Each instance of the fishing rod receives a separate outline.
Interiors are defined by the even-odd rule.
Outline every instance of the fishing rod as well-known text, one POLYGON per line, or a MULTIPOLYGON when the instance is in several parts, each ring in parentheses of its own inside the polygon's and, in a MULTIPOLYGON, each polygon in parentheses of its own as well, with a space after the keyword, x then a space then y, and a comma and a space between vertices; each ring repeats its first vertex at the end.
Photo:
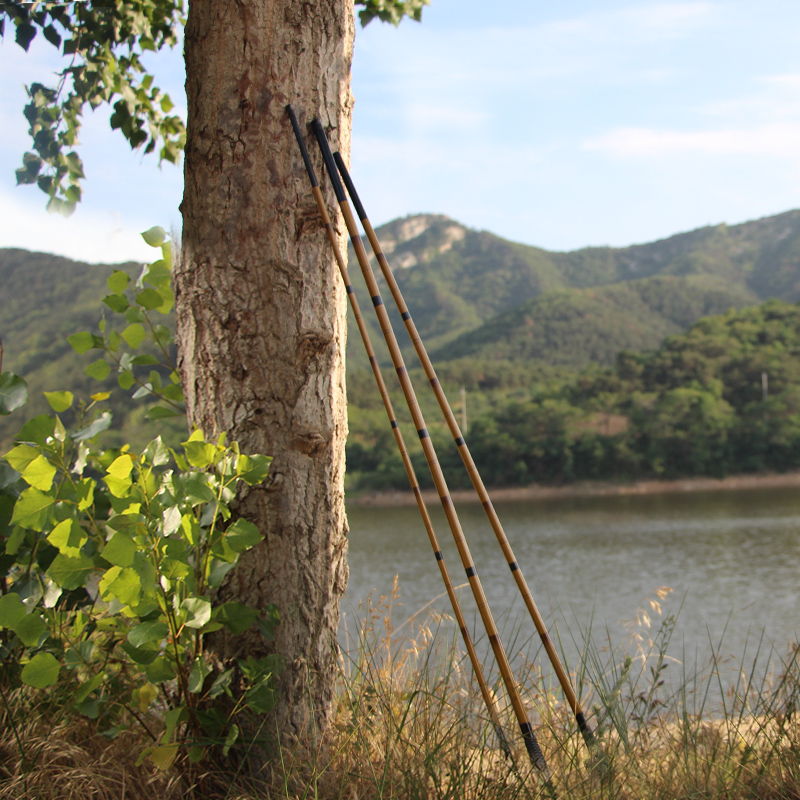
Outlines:
POLYGON ((402 435, 359 305, 350 280, 345 260, 342 255, 314 170, 309 157, 297 118, 291 105, 287 105, 286 110, 293 128, 312 188, 312 192, 325 227, 368 358, 413 492, 458 625, 475 675, 494 730, 503 753, 514 764, 514 759, 499 717, 495 701, 486 681, 447 568, 402 435))
POLYGON ((561 662, 508 540, 442 387, 386 258, 357 193, 352 180, 340 154, 336 152, 334 159, 369 241, 427 378, 432 388, 471 481, 502 550, 512 574, 575 718, 579 730, 592 755, 596 755, 597 741, 587 721, 571 682, 561 662))
POLYGON ((507 656, 503 647, 467 543, 412 385, 365 250, 336 168, 324 128, 316 118, 311 124, 317 140, 374 307, 410 412, 424 451, 427 462, 480 614, 523 736, 530 760, 543 776, 545 785, 552 797, 556 797, 552 777, 529 720, 507 656))

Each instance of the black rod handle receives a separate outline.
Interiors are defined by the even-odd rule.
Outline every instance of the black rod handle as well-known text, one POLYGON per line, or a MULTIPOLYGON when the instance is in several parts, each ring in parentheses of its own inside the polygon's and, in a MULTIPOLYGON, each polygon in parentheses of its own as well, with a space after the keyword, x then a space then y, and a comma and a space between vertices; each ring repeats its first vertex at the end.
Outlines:
POLYGON ((299 124, 291 104, 287 104, 286 111, 290 119, 301 153, 312 187, 317 187, 318 183, 304 140, 299 124))
POLYGON ((339 176, 331 151, 325 131, 319 119, 312 120, 311 127, 316 137, 338 202, 341 203, 346 200, 346 195, 339 176))
POLYGON ((346 167, 339 151, 336 151, 333 155, 336 165, 349 194, 358 215, 359 219, 363 221, 367 219, 367 215, 356 191, 354 184, 346 167))

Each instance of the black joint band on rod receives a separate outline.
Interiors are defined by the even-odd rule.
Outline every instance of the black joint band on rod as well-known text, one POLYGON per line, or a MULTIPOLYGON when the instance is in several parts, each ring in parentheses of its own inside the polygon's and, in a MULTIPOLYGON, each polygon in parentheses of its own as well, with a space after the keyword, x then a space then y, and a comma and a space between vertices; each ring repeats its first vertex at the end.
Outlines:
POLYGON ((513 561, 509 563, 510 570, 513 572, 519 570, 519 566, 517 562, 513 561))
POLYGON ((436 551, 435 553, 435 557, 437 561, 441 561, 444 557, 442 551, 436 551))
POLYGON ((411 316, 410 312, 406 311, 401 313, 401 318, 405 321, 411 320, 411 316))
POLYGON ((429 437, 429 433, 427 429, 425 428, 421 428, 423 429, 418 430, 418 435, 420 439, 428 438, 429 437))
POLYGON ((526 747, 532 762, 540 769, 546 769, 546 763, 544 757, 534 733, 531 724, 526 722, 520 725, 526 747))
POLYGON ((353 286, 348 284, 345 288, 346 288, 347 295, 348 294, 353 294, 354 292, 353 286))
POLYGON ((372 302, 375 307, 382 305, 383 305, 383 301, 380 295, 376 295, 371 298, 372 302))
POLYGON ((465 569, 467 577, 473 577, 477 575, 477 570, 473 567, 468 567, 465 569))
POLYGON ((319 119, 314 119, 311 124, 312 129, 317 139, 320 150, 331 180, 338 203, 346 201, 346 196, 340 179, 339 174, 333 159, 328 141, 323 127, 319 119))
POLYGON ((396 420, 392 420, 391 423, 391 427, 394 429, 399 427, 398 423, 396 420))
POLYGON ((456 445, 459 447, 463 446, 465 443, 465 439, 462 437, 458 437, 455 441, 456 445))
POLYGON ((302 134, 301 130, 293 109, 290 104, 286 106, 286 111, 290 119, 301 153, 302 158, 308 174, 312 187, 317 187, 318 184, 302 134))
POLYGON ((363 206, 359 198, 354 185, 340 153, 338 151, 333 154, 334 160, 344 182, 360 220, 366 220, 367 216, 363 206))

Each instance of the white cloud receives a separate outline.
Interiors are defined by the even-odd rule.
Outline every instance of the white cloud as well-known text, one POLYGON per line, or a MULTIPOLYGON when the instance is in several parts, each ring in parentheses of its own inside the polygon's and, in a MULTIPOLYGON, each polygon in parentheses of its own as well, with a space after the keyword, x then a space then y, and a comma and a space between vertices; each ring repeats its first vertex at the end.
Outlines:
POLYGON ((133 220, 123 221, 118 211, 90 212, 80 206, 73 216, 66 218, 56 214, 49 214, 43 207, 43 195, 36 191, 36 204, 21 199, 23 190, 19 189, 16 194, 0 190, 0 247, 14 247, 56 254, 91 263, 117 263, 130 260, 148 262, 157 257, 157 251, 145 244, 140 235, 140 231, 135 229, 133 220))
POLYGON ((673 131, 631 127, 619 128, 599 137, 588 139, 581 145, 583 150, 594 151, 621 158, 632 157, 636 158, 695 153, 716 156, 736 155, 773 156, 796 159, 800 156, 800 123, 775 123, 749 129, 732 129, 701 131, 673 131))

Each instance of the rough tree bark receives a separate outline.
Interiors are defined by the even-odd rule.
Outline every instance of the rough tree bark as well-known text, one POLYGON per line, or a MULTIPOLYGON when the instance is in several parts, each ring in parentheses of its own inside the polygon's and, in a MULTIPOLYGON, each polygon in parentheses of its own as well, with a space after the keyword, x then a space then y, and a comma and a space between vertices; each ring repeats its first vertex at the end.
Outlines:
MULTIPOLYGON (((348 154, 351 113, 350 68, 354 31, 352 0, 191 0, 185 38, 188 107, 182 257, 176 276, 178 341, 190 422, 210 436, 225 430, 247 450, 274 456, 270 479, 241 498, 240 513, 261 527, 265 541, 230 574, 223 596, 257 605, 274 602, 282 614, 274 647, 286 660, 278 716, 283 733, 308 735, 325 727, 332 695, 340 601, 347 579, 343 478, 346 429, 344 370, 345 295, 315 207, 284 107, 293 102, 303 124, 318 114, 343 153, 348 154)), ((226 656, 264 652, 264 642, 254 636, 233 648, 234 641, 221 644, 226 656)))

